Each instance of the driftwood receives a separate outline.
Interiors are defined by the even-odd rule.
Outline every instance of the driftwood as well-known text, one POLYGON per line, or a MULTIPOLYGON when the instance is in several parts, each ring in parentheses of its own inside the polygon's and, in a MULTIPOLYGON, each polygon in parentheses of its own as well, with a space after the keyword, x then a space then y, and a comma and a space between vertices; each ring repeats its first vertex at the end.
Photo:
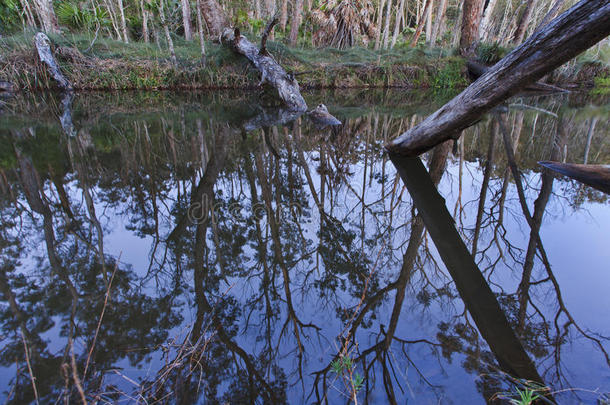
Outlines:
POLYGON ((60 88, 64 90, 72 90, 72 86, 62 73, 60 68, 53 55, 50 48, 50 41, 47 35, 41 32, 40 32, 35 35, 35 44, 40 60, 46 65, 49 72, 60 88))
POLYGON ((573 164, 548 161, 540 161, 538 164, 563 175, 567 176, 592 187, 605 193, 610 194, 610 166, 606 165, 573 164))
POLYGON ((268 84, 277 90, 279 97, 288 109, 292 111, 303 112, 307 111, 307 105, 300 92, 298 83, 294 76, 286 72, 279 64, 266 50, 266 44, 267 36, 277 22, 275 18, 268 24, 262 39, 262 45, 260 51, 257 46, 248 40, 245 36, 241 35, 239 29, 234 29, 228 28, 224 30, 222 37, 222 42, 232 48, 235 52, 244 56, 250 61, 261 74, 261 80, 259 85, 268 84))
POLYGON ((388 150, 405 155, 417 155, 449 139, 457 139, 463 130, 479 120, 481 116, 527 86, 537 81, 543 76, 603 39, 610 34, 610 3, 606 0, 583 0, 532 35, 529 39, 496 64, 460 94, 427 118, 420 124, 406 132, 386 146, 388 150))

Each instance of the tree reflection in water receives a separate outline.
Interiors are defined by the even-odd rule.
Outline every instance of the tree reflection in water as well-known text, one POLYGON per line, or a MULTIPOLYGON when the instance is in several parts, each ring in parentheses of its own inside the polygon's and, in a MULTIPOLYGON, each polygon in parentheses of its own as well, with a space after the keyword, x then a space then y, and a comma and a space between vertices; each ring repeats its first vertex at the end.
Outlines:
MULTIPOLYGON (((508 113, 492 114, 464 134, 458 145, 444 144, 425 156, 428 174, 421 163, 406 171, 428 181, 428 195, 438 200, 435 185, 454 209, 455 235, 443 243, 431 226, 454 228, 453 222, 411 196, 382 146, 388 139, 416 124, 431 108, 429 95, 413 94, 407 99, 392 93, 342 95, 330 108, 345 124, 339 129, 319 129, 305 118, 269 127, 269 111, 250 110, 242 99, 170 94, 120 96, 90 95, 73 98, 11 99, 9 112, 2 117, 0 160, 0 275, 3 388, 9 403, 92 402, 129 401, 147 403, 332 403, 349 400, 353 387, 332 369, 333 361, 349 356, 364 382, 355 397, 369 403, 486 401, 525 378, 558 388, 596 388, 603 377, 575 377, 566 371, 594 361, 594 369, 608 374, 608 343, 603 330, 591 330, 569 310, 556 269, 562 265, 541 237, 551 203, 575 212, 608 202, 605 194, 558 179, 547 170, 538 171, 535 161, 547 159, 607 163, 610 159, 603 146, 609 128, 603 110, 575 97, 520 100, 508 113), (465 258, 477 281, 459 281, 465 258), (446 252, 459 247, 461 260, 446 252), (573 351, 576 340, 586 349, 573 351), (521 227, 528 227, 526 242, 521 227)), ((578 393, 586 401, 595 401, 595 393, 578 393)), ((553 398, 575 398, 570 390, 553 398)))

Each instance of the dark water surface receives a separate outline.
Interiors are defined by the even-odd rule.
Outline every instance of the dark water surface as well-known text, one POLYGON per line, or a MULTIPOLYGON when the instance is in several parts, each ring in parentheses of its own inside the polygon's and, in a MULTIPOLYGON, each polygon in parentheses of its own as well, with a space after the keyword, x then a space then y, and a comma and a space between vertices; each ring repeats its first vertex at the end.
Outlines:
POLYGON ((38 95, 4 100, 0 117, 0 393, 8 403, 105 403, 331 403, 349 403, 355 385, 357 403, 476 404, 515 394, 532 380, 551 388, 553 402, 595 404, 610 387, 610 202, 605 194, 542 169, 539 160, 610 165, 609 101, 577 94, 548 97, 518 97, 465 132, 459 143, 442 145, 419 159, 391 159, 383 150, 384 143, 417 123, 446 100, 432 93, 343 92, 306 94, 309 106, 322 102, 345 124, 337 129, 318 129, 307 117, 269 127, 255 128, 274 116, 240 94, 156 93, 81 94, 69 97, 38 95), (510 169, 509 149, 514 151, 517 177, 510 169))

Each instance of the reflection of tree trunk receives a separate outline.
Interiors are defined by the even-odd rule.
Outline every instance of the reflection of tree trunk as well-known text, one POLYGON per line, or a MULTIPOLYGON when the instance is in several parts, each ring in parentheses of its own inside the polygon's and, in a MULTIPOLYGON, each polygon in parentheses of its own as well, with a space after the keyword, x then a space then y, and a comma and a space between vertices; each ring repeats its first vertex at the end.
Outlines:
POLYGON ((407 187, 433 241, 455 284, 460 295, 483 337, 496 357, 501 368, 516 376, 541 383, 543 382, 537 371, 511 327, 497 300, 456 229, 453 219, 448 211, 443 198, 438 192, 425 168, 418 158, 408 158, 392 155, 392 160, 396 166, 400 175, 407 187))
MULTIPOLYGON (((389 348, 395 333, 402 307, 408 282, 411 278, 418 253, 419 248, 422 242, 424 230, 424 222, 418 214, 413 220, 411 227, 411 232, 409 242, 404 256, 400 274, 396 283, 396 290, 395 301, 385 339, 385 349, 389 348)), ((452 146, 452 142, 448 141, 440 145, 434 150, 429 169, 430 177, 435 185, 439 183, 446 167, 446 161, 452 146)))
POLYGON ((26 314, 20 306, 14 293, 11 288, 9 281, 4 271, 0 271, 0 293, 4 301, 8 302, 10 310, 22 333, 27 342, 30 353, 30 357, 39 353, 39 349, 38 346, 43 343, 39 336, 38 336, 28 329, 27 325, 27 321, 29 318, 29 314, 26 314))
POLYGON ((208 210, 213 199, 212 196, 214 186, 218 176, 224 165, 227 151, 226 144, 230 134, 226 127, 221 127, 217 132, 213 150, 206 166, 203 177, 200 180, 196 188, 192 191, 190 201, 190 208, 177 222, 176 226, 169 235, 167 239, 171 241, 177 241, 184 233, 189 222, 198 223, 209 215, 208 210))
POLYGON ((584 154, 583 164, 587 164, 588 162, 589 153, 593 135, 595 130, 596 124, 598 120, 598 117, 595 117, 591 119, 590 125, 588 131, 586 144, 584 154))
POLYGON ((487 160, 485 165, 483 181, 479 198, 479 202, 472 248, 472 253, 473 257, 476 257, 478 241, 483 217, 488 188, 494 161, 494 154, 495 140, 499 130, 499 126, 497 122, 493 120, 493 127, 491 133, 488 149, 487 160))
MULTIPOLYGON (((288 267, 284 259, 284 255, 282 251, 282 247, 279 224, 272 206, 272 191, 265 172, 260 149, 255 152, 255 159, 256 171, 266 209, 267 218, 271 232, 271 237, 273 242, 274 258, 278 264, 282 272, 284 289, 289 318, 293 323, 295 338, 299 348, 299 363, 301 360, 301 356, 304 350, 300 339, 299 325, 302 324, 297 317, 293 304, 289 271, 288 267)), ((282 207, 276 207, 279 211, 282 207)))
POLYGON ((43 216, 43 228, 48 258, 53 271, 64 283, 75 300, 78 296, 77 291, 69 277, 67 272, 63 267, 61 261, 56 252, 56 243, 53 226, 53 217, 40 183, 40 178, 31 160, 21 155, 19 150, 15 147, 15 151, 20 170, 21 181, 23 185, 26 198, 32 210, 43 216))
MULTIPOLYGON (((554 177, 551 170, 547 169, 543 169, 542 174, 542 185, 537 199, 534 204, 534 211, 532 217, 530 236, 525 258, 522 276, 518 289, 519 299, 519 310, 518 315, 519 327, 519 332, 522 332, 525 327, 527 308, 529 297, 529 291, 537 245, 538 237, 542 223, 544 213, 552 192, 554 177)), ((551 142, 553 146, 550 158, 552 160, 557 160, 559 153, 559 144, 558 140, 565 140, 566 134, 565 127, 562 119, 560 118, 557 123, 557 133, 553 138, 551 142)))

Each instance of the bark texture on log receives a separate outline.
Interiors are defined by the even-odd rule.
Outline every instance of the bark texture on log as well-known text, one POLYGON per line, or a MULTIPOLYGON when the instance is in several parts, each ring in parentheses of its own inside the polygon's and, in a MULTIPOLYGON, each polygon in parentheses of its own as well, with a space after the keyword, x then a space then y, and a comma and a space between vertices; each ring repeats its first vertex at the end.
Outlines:
MULTIPOLYGON (((534 83, 524 87, 523 90, 527 92, 542 92, 546 93, 559 92, 569 92, 569 91, 560 87, 553 85, 545 83, 539 82, 534 83)), ((468 74, 471 80, 475 81, 481 76, 487 72, 491 68, 474 61, 468 61, 467 64, 468 74)))
POLYGON ((280 98, 289 110, 303 112, 307 110, 307 105, 300 93, 298 82, 293 75, 289 75, 270 54, 263 49, 259 50, 257 46, 251 42, 236 29, 226 28, 222 36, 222 42, 228 45, 236 52, 246 57, 256 68, 261 74, 261 80, 260 84, 268 83, 276 89, 280 98))
POLYGON ((451 138, 456 139, 460 136, 461 131, 475 123, 485 113, 522 89, 603 39, 610 34, 610 3, 606 0, 583 0, 577 4, 527 39, 524 43, 500 61, 461 93, 415 127, 406 132, 386 146, 388 150, 405 155, 417 155, 451 138))
POLYGON ((72 86, 62 73, 60 68, 53 55, 50 48, 50 40, 46 34, 40 32, 35 35, 35 44, 40 60, 46 65, 49 72, 60 88, 66 90, 72 90, 72 86))

